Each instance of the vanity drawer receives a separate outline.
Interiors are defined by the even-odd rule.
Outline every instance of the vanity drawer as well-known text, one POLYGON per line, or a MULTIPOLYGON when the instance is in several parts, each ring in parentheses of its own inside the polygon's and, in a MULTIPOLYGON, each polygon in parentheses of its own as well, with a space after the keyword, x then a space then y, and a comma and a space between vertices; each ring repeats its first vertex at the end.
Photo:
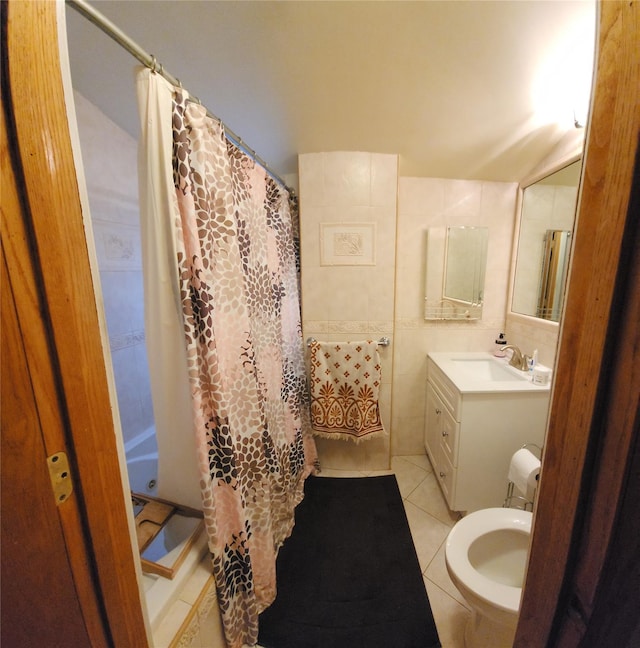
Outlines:
POLYGON ((436 477, 440 485, 448 505, 450 509, 454 510, 455 491, 456 483, 456 470, 448 460, 442 450, 442 445, 440 447, 438 466, 436 470, 436 477))
POLYGON ((460 421, 461 399, 460 393, 456 388, 451 381, 439 368, 429 356, 427 359, 427 379, 431 384, 453 416, 456 420, 460 421))

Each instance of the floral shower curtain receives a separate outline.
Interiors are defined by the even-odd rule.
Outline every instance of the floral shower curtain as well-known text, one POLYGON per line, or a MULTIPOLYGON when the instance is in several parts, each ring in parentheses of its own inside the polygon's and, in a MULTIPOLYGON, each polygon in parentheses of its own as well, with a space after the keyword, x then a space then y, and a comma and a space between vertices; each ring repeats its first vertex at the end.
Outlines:
MULTIPOLYGON (((168 230, 166 254, 154 252, 175 266, 170 301, 178 308, 184 337, 202 503, 225 634, 230 648, 256 644, 259 613, 276 598, 275 561, 278 548, 292 530, 295 506, 303 497, 304 480, 313 469, 317 453, 311 436, 299 307, 297 210, 286 191, 246 154, 226 139, 221 124, 207 116, 204 107, 188 101, 186 94, 147 69, 138 73, 138 91, 143 130, 141 180, 143 218, 164 218, 166 222, 148 227, 151 232, 162 226, 168 230), (159 163, 156 146, 171 146, 172 154, 163 153, 159 163)), ((175 444, 192 431, 186 428, 173 431, 175 444)))

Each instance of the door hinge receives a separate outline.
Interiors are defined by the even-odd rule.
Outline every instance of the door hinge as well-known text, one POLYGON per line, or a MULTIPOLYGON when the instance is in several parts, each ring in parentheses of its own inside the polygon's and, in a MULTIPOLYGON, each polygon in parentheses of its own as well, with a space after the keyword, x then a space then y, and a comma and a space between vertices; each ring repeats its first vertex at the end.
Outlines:
POLYGON ((47 457, 48 468, 55 499, 57 505, 61 504, 69 498, 73 490, 73 484, 71 478, 67 456, 65 452, 59 452, 47 457))

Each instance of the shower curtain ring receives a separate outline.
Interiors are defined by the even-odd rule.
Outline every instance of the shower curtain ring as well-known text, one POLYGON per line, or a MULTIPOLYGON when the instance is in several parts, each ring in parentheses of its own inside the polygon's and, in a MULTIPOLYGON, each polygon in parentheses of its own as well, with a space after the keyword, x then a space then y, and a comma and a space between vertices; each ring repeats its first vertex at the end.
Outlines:
POLYGON ((153 74, 157 72, 157 61, 156 56, 152 54, 151 57, 151 62, 150 66, 149 66, 153 74))

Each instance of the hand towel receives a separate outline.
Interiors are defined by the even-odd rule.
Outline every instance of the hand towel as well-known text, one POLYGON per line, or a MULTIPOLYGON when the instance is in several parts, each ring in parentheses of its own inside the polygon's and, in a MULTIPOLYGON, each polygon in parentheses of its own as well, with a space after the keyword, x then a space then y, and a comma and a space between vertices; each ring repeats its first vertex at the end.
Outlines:
POLYGON ((370 439, 386 434, 380 416, 378 399, 381 380, 381 369, 377 342, 368 340, 358 342, 334 343, 312 341, 311 345, 310 364, 311 392, 311 413, 313 433, 319 436, 330 438, 348 439, 357 443, 364 439, 370 439))

